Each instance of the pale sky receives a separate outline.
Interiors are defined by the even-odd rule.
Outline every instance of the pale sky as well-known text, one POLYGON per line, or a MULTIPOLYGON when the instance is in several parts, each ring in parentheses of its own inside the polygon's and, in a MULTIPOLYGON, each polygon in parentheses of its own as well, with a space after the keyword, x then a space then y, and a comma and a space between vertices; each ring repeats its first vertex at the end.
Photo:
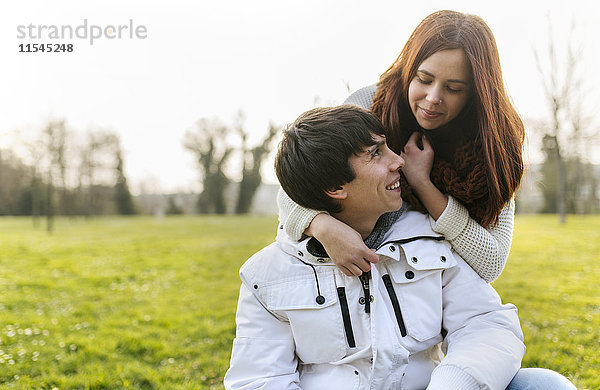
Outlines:
MULTIPOLYGON (((134 191, 144 182, 162 191, 193 191, 199 188, 193 157, 181 147, 183 135, 199 118, 215 116, 230 124, 239 110, 245 112, 247 128, 256 141, 265 133, 269 122, 284 124, 294 120, 300 113, 317 105, 340 104, 347 95, 347 84, 354 90, 373 83, 396 58, 410 33, 423 18, 435 10, 450 9, 479 15, 488 23, 495 35, 501 58, 506 86, 523 118, 545 118, 547 113, 532 48, 547 44, 549 19, 555 31, 565 34, 574 16, 581 42, 587 46, 583 59, 591 71, 587 82, 595 96, 600 96, 593 86, 599 86, 600 57, 596 41, 600 33, 600 8, 592 1, 434 1, 420 2, 388 1, 319 0, 287 1, 283 0, 223 1, 57 1, 4 2, 0 7, 0 147, 18 149, 18 139, 32 137, 48 119, 65 118, 70 129, 84 133, 88 128, 110 129, 120 133, 125 153, 125 168, 134 191), (17 39, 17 25, 82 25, 85 18, 89 25, 101 26, 133 24, 147 28, 147 39, 97 39, 92 46, 86 39, 17 39), (73 43, 73 53, 18 53, 19 44, 42 43, 73 43)), ((265 182, 275 183, 271 157, 263 166, 265 182)), ((590 105, 590 111, 600 107, 590 105)))

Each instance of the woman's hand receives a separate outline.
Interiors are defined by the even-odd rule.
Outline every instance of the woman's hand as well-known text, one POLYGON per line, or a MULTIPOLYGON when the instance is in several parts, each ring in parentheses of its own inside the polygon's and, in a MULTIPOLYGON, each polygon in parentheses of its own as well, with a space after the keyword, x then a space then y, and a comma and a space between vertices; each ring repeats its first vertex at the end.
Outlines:
POLYGON ((430 182, 430 175, 433 164, 434 156, 434 151, 430 143, 427 139, 425 135, 415 131, 410 137, 403 150, 401 157, 405 160, 405 164, 402 170, 409 184, 412 188, 416 189, 430 182))
POLYGON ((305 232, 305 233, 314 237, 321 243, 336 266, 347 276, 359 276, 364 272, 370 271, 370 263, 377 263, 379 258, 375 251, 367 247, 364 243, 360 234, 344 223, 327 214, 317 214, 305 232))
POLYGON ((434 158, 434 151, 432 146, 425 135, 415 132, 410 137, 400 156, 405 160, 405 164, 402 170, 409 184, 425 207, 432 218, 437 221, 447 207, 448 200, 432 182, 430 176, 434 158))

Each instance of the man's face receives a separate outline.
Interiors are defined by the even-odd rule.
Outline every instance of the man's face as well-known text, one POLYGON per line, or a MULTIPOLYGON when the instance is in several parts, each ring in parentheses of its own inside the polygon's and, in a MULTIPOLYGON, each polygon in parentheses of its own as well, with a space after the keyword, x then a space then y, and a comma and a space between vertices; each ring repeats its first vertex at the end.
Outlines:
POLYGON ((349 161, 356 175, 354 180, 342 186, 348 195, 343 203, 343 209, 347 212, 357 213, 365 217, 378 217, 384 213, 397 210, 401 207, 402 203, 400 184, 400 175, 399 171, 404 165, 404 161, 401 157, 390 150, 384 137, 371 133, 376 144, 369 147, 364 147, 362 154, 350 156, 349 161))

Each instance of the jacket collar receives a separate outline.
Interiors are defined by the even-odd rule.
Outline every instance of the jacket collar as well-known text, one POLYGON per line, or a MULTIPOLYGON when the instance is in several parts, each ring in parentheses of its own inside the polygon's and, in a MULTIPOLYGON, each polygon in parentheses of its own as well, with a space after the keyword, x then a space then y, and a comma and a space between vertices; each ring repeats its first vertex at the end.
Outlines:
MULTIPOLYGON (((378 247, 376 254, 383 255, 399 261, 400 253, 397 246, 421 239, 432 239, 438 241, 444 240, 444 237, 432 230, 428 215, 423 214, 415 211, 407 211, 396 221, 384 236, 383 244, 378 247)), ((276 240, 283 251, 293 256, 306 263, 322 266, 334 266, 334 264, 319 241, 311 237, 306 238, 300 241, 294 241, 287 236, 284 229, 278 229, 276 240)))

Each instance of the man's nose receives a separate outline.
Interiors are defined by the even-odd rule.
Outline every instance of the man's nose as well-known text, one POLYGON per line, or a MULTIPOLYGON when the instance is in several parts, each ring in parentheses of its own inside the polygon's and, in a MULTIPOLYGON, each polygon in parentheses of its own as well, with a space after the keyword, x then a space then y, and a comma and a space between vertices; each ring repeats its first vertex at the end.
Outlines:
POLYGON ((405 164, 405 160, 399 155, 395 153, 394 154, 392 161, 390 165, 390 170, 393 171, 397 171, 401 169, 405 164))

